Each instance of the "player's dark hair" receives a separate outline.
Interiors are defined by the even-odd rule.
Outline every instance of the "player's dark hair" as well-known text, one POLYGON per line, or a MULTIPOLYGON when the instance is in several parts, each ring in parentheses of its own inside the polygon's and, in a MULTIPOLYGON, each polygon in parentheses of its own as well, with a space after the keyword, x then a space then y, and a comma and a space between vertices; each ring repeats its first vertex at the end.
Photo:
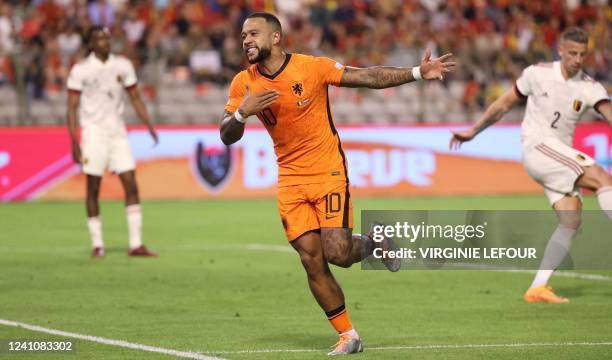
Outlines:
POLYGON ((87 32, 85 35, 84 43, 89 46, 90 43, 93 38, 93 35, 98 31, 104 31, 105 27, 103 26, 95 25, 97 26, 92 26, 87 32))
POLYGON ((585 30, 578 27, 569 27, 562 32, 561 37, 562 40, 568 40, 583 44, 588 44, 589 35, 588 34, 585 30))
POLYGON ((254 18, 261 18, 265 19, 267 24, 272 24, 276 31, 278 31, 282 34, 282 27, 280 22, 278 18, 274 15, 270 13, 266 12, 255 12, 247 16, 245 20, 247 19, 254 18))

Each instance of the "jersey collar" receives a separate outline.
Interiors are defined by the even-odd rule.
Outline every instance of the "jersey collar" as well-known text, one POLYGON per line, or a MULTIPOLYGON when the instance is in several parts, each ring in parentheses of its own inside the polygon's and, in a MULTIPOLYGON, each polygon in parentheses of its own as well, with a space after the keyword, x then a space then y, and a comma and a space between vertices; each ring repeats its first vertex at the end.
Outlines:
POLYGON ((556 61, 554 62, 553 63, 553 69, 555 74, 555 78, 559 81, 564 82, 573 80, 577 80, 581 79, 582 75, 582 70, 579 70, 573 77, 566 80, 563 76, 561 68, 561 63, 560 61, 556 61))
POLYGON ((94 52, 92 51, 89 56, 89 60, 97 65, 105 65, 112 61, 114 57, 113 54, 109 54, 109 56, 106 62, 103 62, 95 56, 94 52))
POLYGON ((258 73, 268 79, 273 80, 279 75, 281 74, 284 69, 285 69, 289 62, 292 54, 287 52, 284 63, 281 66, 274 74, 269 75, 265 74, 260 71, 258 66, 256 66, 258 73))

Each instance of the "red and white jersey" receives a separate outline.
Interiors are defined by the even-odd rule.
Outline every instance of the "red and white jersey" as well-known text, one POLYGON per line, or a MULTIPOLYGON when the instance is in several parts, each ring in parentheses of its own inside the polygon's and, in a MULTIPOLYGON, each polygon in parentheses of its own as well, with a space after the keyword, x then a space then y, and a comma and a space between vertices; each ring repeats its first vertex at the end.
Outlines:
POLYGON ((121 117, 124 107, 122 96, 124 89, 136 85, 137 79, 134 68, 130 60, 122 56, 111 55, 104 63, 92 53, 86 59, 74 65, 70 72, 67 82, 68 91, 77 91, 81 93, 79 115, 80 127, 97 126, 109 129, 125 128, 121 117))
POLYGON ((600 102, 609 101, 609 97, 605 88, 586 74, 580 70, 574 77, 566 80, 563 76, 561 70, 561 63, 557 61, 552 63, 543 63, 527 67, 516 81, 515 90, 520 97, 527 97, 527 104, 521 130, 522 140, 524 144, 542 140, 550 137, 558 139, 568 146, 572 146, 574 131, 580 118, 587 108, 596 107, 600 102))

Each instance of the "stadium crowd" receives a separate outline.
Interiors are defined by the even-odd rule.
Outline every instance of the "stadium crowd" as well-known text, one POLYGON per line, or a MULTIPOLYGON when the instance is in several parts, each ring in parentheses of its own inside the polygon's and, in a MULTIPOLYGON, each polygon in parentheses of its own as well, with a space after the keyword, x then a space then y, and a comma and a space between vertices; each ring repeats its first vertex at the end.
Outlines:
MULTIPOLYGON (((591 54, 586 67, 588 74, 608 85, 612 79, 609 65, 612 43, 609 36, 612 25, 612 4, 605 0, 448 0, 182 0, 0 0, 0 86, 15 86, 20 75, 29 99, 42 99, 62 91, 71 65, 87 52, 82 38, 93 25, 107 25, 113 33, 112 51, 128 56, 136 65, 145 86, 158 74, 198 85, 227 84, 236 72, 245 66, 239 38, 242 21, 252 11, 270 11, 278 14, 284 24, 286 45, 291 51, 328 56, 351 66, 369 66, 373 65, 410 66, 418 63, 423 49, 428 46, 436 54, 454 52, 462 65, 451 77, 464 83, 461 105, 467 110, 480 109, 503 90, 500 81, 515 79, 525 65, 544 60, 552 60, 559 32, 566 26, 577 25, 589 30, 591 54), (147 64, 155 66, 146 72, 147 64)), ((150 86, 149 97, 155 92, 155 86, 150 86)))

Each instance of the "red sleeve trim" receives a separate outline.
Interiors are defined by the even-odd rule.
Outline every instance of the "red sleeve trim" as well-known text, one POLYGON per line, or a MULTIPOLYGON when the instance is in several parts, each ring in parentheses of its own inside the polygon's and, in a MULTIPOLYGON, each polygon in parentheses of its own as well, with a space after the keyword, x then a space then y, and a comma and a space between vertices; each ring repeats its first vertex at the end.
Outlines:
POLYGON ((599 107, 600 107, 605 104, 610 103, 610 100, 608 99, 602 99, 598 101, 597 101, 593 107, 597 112, 601 114, 600 110, 599 112, 599 107))
POLYGON ((82 91, 73 89, 68 89, 68 94, 71 95, 80 95, 82 91))
POLYGON ((130 90, 138 85, 137 84, 136 82, 135 84, 134 84, 130 86, 125 87, 126 90, 130 90))
POLYGON ((526 100, 527 98, 527 96, 521 93, 516 84, 516 82, 513 87, 515 94, 522 100, 526 100))

